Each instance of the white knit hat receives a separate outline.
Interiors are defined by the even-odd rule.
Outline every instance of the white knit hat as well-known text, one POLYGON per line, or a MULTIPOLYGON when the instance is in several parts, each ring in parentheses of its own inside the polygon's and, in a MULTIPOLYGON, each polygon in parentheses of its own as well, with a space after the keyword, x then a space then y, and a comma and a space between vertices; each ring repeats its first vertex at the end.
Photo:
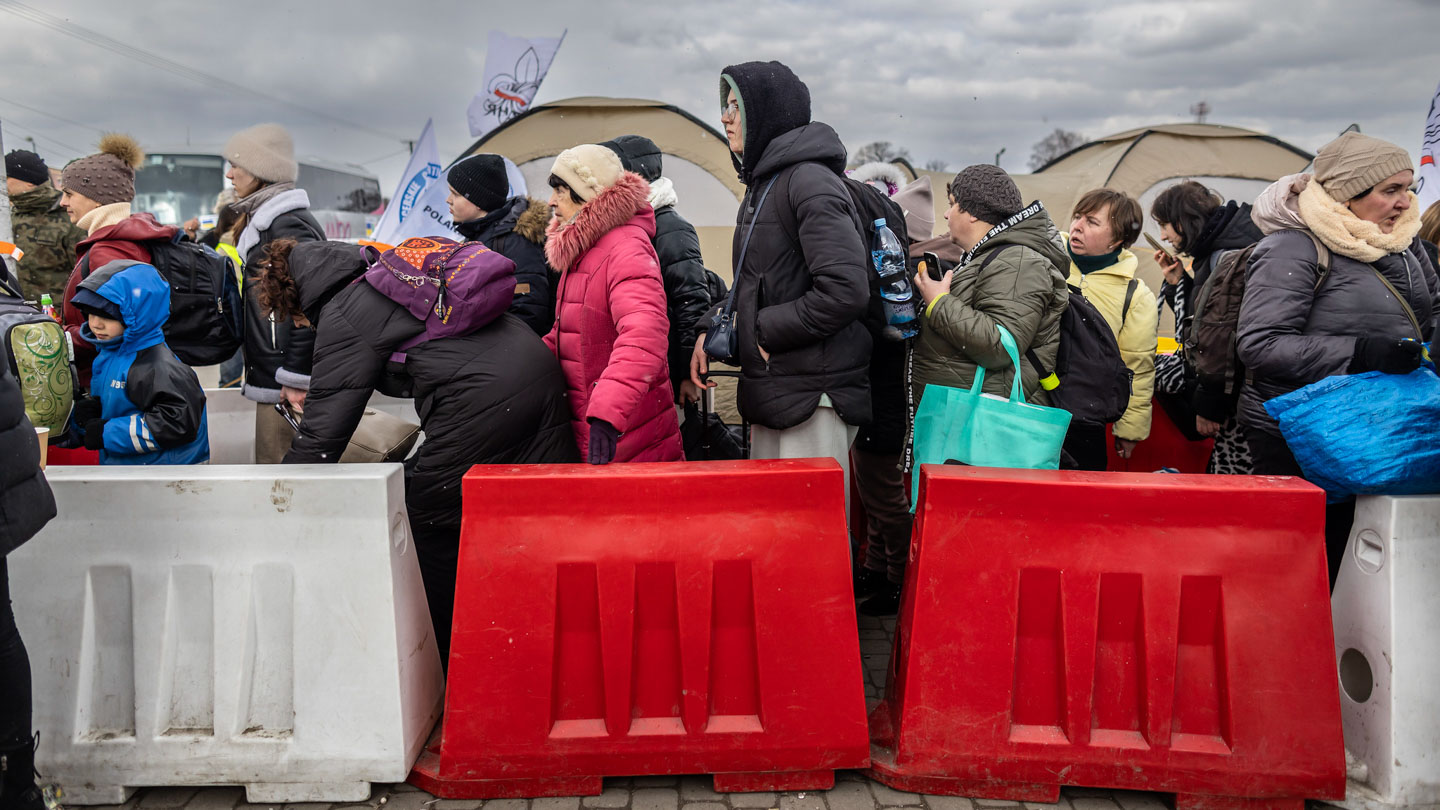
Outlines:
POLYGON ((224 148, 224 156, 232 165, 240 167, 258 179, 269 183, 282 182, 295 182, 298 176, 298 164, 296 160, 293 140, 288 131, 278 124, 259 124, 242 131, 231 137, 224 148))
POLYGON ((560 178, 585 202, 593 200, 600 192, 616 183, 624 171, 623 166, 618 156, 609 148, 594 144, 583 144, 563 151, 556 157, 550 172, 560 178))

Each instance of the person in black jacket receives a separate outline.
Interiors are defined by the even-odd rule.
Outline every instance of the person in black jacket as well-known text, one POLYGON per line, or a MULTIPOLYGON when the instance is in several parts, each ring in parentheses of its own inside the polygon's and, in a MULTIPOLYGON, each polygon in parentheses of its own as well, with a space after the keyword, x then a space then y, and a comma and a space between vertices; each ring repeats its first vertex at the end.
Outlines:
MULTIPOLYGON (((860 237, 860 224, 842 177, 847 158, 844 146, 830 125, 811 121, 809 89, 782 63, 751 62, 725 68, 720 83, 722 118, 735 165, 748 191, 738 212, 734 240, 734 311, 737 317, 740 414, 752 423, 752 458, 834 457, 845 471, 848 496, 849 449, 859 426, 872 420, 869 381, 871 336, 861 321, 870 302, 868 252, 860 237), (753 228, 747 249, 743 241, 753 228)), ((709 368, 701 332, 691 360, 692 380, 700 387, 709 368)))
POLYGON ((271 245, 259 279, 261 300, 278 314, 317 329, 314 374, 301 425, 284 463, 332 463, 338 461, 374 390, 415 398, 425 439, 406 467, 406 503, 442 659, 447 659, 461 520, 461 478, 473 464, 578 463, 561 368, 548 347, 516 316, 505 311, 513 301, 514 263, 481 245, 437 239, 410 239, 380 256, 373 249, 335 242, 297 244, 283 241, 271 245), (435 314, 438 277, 447 276, 445 321, 435 314))
MULTIPOLYGON (((669 373, 678 405, 685 406, 698 402, 702 390, 689 380, 689 360, 702 322, 712 303, 708 291, 708 279, 695 229, 676 209, 678 198, 671 180, 663 175, 663 153, 653 141, 640 135, 623 135, 601 144, 617 154, 626 170, 638 174, 650 184, 649 202, 655 211, 656 233, 651 241, 657 253, 667 301, 667 314, 670 324, 668 358, 669 373)), ((691 414, 698 419, 698 409, 691 414)))
MULTIPOLYGON (((32 538, 57 512, 54 497, 39 466, 39 447, 35 432, 27 416, 20 389, 6 362, 0 362, 0 537, 0 807, 22 810, 43 810, 46 804, 34 780, 33 760, 34 740, 31 725, 31 673, 27 652, 17 629, 9 595, 7 554, 32 538)), ((0 275, 6 270, 0 259, 0 275)))
POLYGON ((281 238, 298 242, 324 241, 324 232, 310 212, 307 192, 294 186, 299 171, 290 134, 277 124, 260 124, 235 134, 224 147, 224 156, 232 165, 226 175, 234 185, 238 199, 231 204, 240 215, 236 248, 244 262, 245 332, 244 350, 245 370, 243 389, 245 397, 258 403, 255 452, 257 463, 278 463, 288 448, 292 432, 272 406, 283 399, 296 409, 303 408, 309 381, 314 343, 314 331, 294 325, 262 307, 257 297, 257 278, 267 245, 281 238))
POLYGON ((510 310, 540 336, 547 334, 553 325, 555 314, 551 272, 544 254, 545 230, 550 218, 549 206, 524 196, 507 197, 510 187, 503 158, 492 154, 477 154, 451 166, 447 178, 451 190, 447 200, 456 230, 469 241, 478 241, 515 263, 516 288, 510 310))

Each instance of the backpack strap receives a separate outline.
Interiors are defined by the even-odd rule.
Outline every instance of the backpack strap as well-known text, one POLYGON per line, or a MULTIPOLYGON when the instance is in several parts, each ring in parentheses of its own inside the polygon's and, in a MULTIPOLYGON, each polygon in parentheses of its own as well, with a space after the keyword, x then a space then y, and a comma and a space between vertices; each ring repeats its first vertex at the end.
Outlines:
POLYGON ((1117 341, 1118 339, 1118 332, 1123 330, 1133 299, 1139 283, 1138 279, 1132 278, 1128 285, 1122 308, 1120 328, 1117 331, 1117 341))
POLYGON ((1320 239, 1317 235, 1308 229, 1303 231, 1311 240, 1317 251, 1317 265, 1319 272, 1317 280, 1312 290, 1312 294, 1320 289, 1327 279, 1331 269, 1332 254, 1330 250, 1320 239))

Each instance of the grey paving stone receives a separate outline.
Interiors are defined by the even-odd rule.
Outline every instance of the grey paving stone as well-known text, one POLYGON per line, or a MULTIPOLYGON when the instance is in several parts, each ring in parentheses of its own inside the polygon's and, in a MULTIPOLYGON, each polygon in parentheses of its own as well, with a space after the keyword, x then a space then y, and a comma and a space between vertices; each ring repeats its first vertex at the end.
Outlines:
POLYGON ((465 800, 439 800, 432 806, 433 810, 477 810, 485 803, 481 800, 467 799, 465 800))
POLYGON ((1046 803, 1024 802, 1023 805, 1026 810, 1072 810, 1069 801, 1063 795, 1054 803, 1046 803))
POLYGON ((1123 810, 1169 810, 1170 805, 1163 799, 1161 794, 1139 791, 1117 791, 1113 791, 1113 797, 1123 810))
POLYGON ((1080 798, 1096 798, 1106 799, 1114 797, 1115 791, 1109 789, 1080 786, 1066 786, 1062 788, 1062 795, 1071 799, 1080 798))
POLYGON ((842 782, 858 782, 865 783, 869 781, 867 777, 861 771, 851 770, 842 770, 834 772, 837 783, 842 782))
MULTIPOLYGON (((437 800, 429 794, 418 790, 400 792, 394 792, 371 801, 367 805, 375 805, 386 810, 432 810, 434 804, 437 800)), ((523 801, 520 808, 523 810, 523 801)))
POLYGON ((164 787, 162 788, 151 788, 144 791, 137 806, 146 810, 162 808, 181 808, 197 794, 198 788, 186 788, 164 787))
POLYGON ((875 800, 866 781, 842 781, 848 777, 861 776, 857 771, 837 773, 837 783, 833 788, 825 792, 825 798, 831 810, 872 810, 875 806, 875 800))
POLYGON ((889 637, 883 627, 865 627, 859 630, 859 637, 861 640, 874 639, 888 639, 889 637))
POLYGON ((735 808, 773 808, 777 806, 777 795, 772 792, 757 792, 755 793, 735 793, 729 794, 729 804, 735 808))
POLYGON ((778 806, 780 810, 826 810, 826 805, 821 792, 811 791, 801 791, 799 792, 789 792, 781 794, 778 806))
POLYGON ((878 782, 871 782, 869 786, 877 804, 884 807, 903 806, 918 806, 923 804, 923 797, 919 794, 895 790, 878 782))
POLYGON ((619 808, 626 807, 630 801, 630 791, 623 787, 612 787, 608 785, 599 796, 590 796, 582 798, 582 803, 585 807, 594 808, 619 808))
POLYGON ((244 789, 237 787, 225 787, 223 788, 209 788, 200 790, 185 806, 186 810, 231 810, 244 801, 244 789))
POLYGON ((1074 810, 1118 810, 1118 805, 1112 797, 1108 795, 1104 797, 1087 796, 1071 797, 1071 805, 1074 810))
POLYGON ((882 637, 877 639, 865 639, 860 642, 860 648, 862 655, 888 655, 892 648, 893 642, 888 639, 882 637))
MULTIPOLYGON (((392 784, 387 786, 390 792, 394 793, 415 792, 419 792, 419 788, 406 782, 392 784)), ((381 786, 375 785, 377 790, 381 786)))
POLYGON ((646 788, 635 790, 632 795, 631 810, 677 810, 679 802, 679 795, 677 790, 673 788, 646 788))
POLYGON ((527 810, 530 801, 523 799, 500 799, 498 800, 491 800, 484 803, 485 810, 527 810))
POLYGON ((531 810, 579 810, 581 799, 578 797, 550 797, 531 800, 531 810))
POLYGON ((1008 800, 986 799, 976 798, 973 803, 982 808, 1020 808, 1020 802, 1008 800))
MULTIPOLYGON (((285 810, 331 810, 334 803, 322 802, 316 803, 296 803, 284 805, 285 810)), ((187 810, 191 810, 196 806, 193 800, 185 806, 187 810)))
POLYGON ((727 806, 720 802, 687 802, 682 805, 681 810, 727 810, 727 806))
POLYGON ((974 806, 973 802, 968 798, 963 797, 931 795, 927 794, 924 798, 925 804, 932 810, 973 810, 974 806))
POLYGON ((681 798, 687 802, 717 802, 723 799, 722 795, 713 790, 713 779, 708 776, 696 776, 692 775, 681 778, 679 788, 681 798))
POLYGON ((679 781, 679 777, 671 775, 672 776, 646 776, 634 777, 633 782, 634 786, 640 788, 675 787, 679 781))

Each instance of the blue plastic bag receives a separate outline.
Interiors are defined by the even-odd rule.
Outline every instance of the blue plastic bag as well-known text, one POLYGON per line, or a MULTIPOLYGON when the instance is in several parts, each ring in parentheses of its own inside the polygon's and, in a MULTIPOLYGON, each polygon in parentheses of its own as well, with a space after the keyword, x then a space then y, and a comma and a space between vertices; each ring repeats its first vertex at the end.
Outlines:
POLYGON ((1404 376, 1377 372, 1331 377, 1266 402, 1263 407, 1279 422, 1280 430, 1307 480, 1325 489, 1333 500, 1356 494, 1440 494, 1440 378, 1431 369, 1421 368, 1404 376))

